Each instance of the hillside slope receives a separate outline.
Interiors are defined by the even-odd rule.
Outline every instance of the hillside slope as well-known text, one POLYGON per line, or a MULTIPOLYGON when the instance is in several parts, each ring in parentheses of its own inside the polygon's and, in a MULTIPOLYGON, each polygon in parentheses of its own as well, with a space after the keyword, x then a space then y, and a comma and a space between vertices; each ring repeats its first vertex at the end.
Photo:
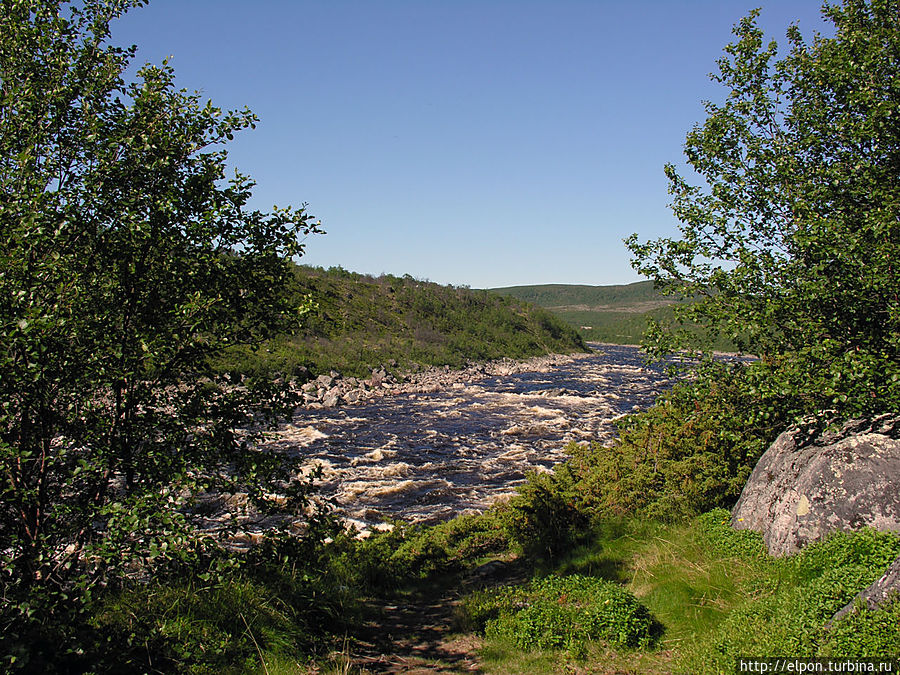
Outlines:
POLYGON ((578 333, 550 312, 512 297, 391 275, 376 277, 349 272, 341 268, 327 269, 297 266, 292 291, 299 298, 309 294, 317 306, 294 335, 273 338, 259 350, 239 349, 233 351, 217 366, 242 372, 320 373, 336 370, 346 375, 367 376, 373 367, 384 365, 395 370, 404 370, 431 365, 461 366, 468 362, 508 357, 523 358, 549 353, 568 353, 587 350, 578 333))
POLYGON ((491 292, 533 303, 548 310, 579 331, 580 335, 587 340, 623 344, 635 344, 639 342, 644 331, 649 317, 660 318, 671 315, 672 300, 656 292, 650 280, 623 285, 597 286, 554 284, 497 288, 489 289, 491 292))
POLYGON ((551 284, 516 286, 488 289, 493 292, 512 296, 543 307, 550 308, 581 306, 609 309, 615 308, 632 307, 643 303, 665 301, 667 300, 653 289, 653 281, 642 281, 630 284, 598 286, 561 284, 551 284))

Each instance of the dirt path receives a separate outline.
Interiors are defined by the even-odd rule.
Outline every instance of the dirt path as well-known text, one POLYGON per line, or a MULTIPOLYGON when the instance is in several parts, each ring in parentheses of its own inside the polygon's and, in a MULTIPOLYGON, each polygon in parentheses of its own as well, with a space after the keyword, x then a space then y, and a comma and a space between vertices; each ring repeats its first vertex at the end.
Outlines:
POLYGON ((461 633, 455 624, 457 607, 462 596, 474 589, 523 581, 528 575, 516 562, 493 561, 469 572, 463 579, 447 588, 441 589, 420 590, 395 600, 390 604, 372 602, 367 606, 371 611, 357 635, 350 664, 362 672, 374 675, 401 673, 422 675, 436 673, 483 673, 478 650, 483 643, 479 637, 469 633, 461 633))
POLYGON ((481 642, 476 636, 454 633, 454 610, 459 601, 451 592, 437 598, 413 597, 395 604, 371 606, 372 613, 357 638, 352 664, 364 672, 375 674, 400 673, 481 673, 480 661, 476 652, 481 642))

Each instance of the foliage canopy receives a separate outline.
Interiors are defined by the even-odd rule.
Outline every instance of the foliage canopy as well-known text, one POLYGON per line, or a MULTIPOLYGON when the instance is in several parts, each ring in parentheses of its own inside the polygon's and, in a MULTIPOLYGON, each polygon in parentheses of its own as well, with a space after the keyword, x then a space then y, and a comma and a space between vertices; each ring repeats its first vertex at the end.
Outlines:
POLYGON ((76 583, 86 587, 139 559, 165 558, 184 545, 181 506, 188 491, 216 479, 242 484, 264 502, 266 482, 277 475, 278 459, 253 450, 252 437, 236 431, 285 402, 275 390, 250 380, 236 387, 206 372, 207 358, 228 345, 249 343, 296 323, 301 309, 273 289, 285 288, 290 274, 289 259, 302 253, 301 237, 318 229, 304 209, 276 209, 270 215, 247 208, 254 182, 239 173, 225 180, 226 145, 236 131, 255 126, 250 110, 226 112, 175 86, 169 65, 142 67, 133 83, 123 78, 135 51, 107 45, 110 22, 143 0, 17 0, 0 7, 0 424, 0 593, 4 597, 0 633, 12 642, 46 619, 34 594, 39 589, 51 607, 59 607, 76 583))
MULTIPOLYGON (((672 166, 666 168, 681 236, 641 243, 634 234, 628 241, 635 268, 672 295, 698 301, 681 308, 681 318, 707 327, 709 336, 723 335, 762 360, 755 366, 757 391, 794 415, 829 409, 850 415, 896 409, 900 401, 900 184, 900 6, 896 0, 848 0, 822 9, 834 26, 834 36, 816 35, 808 45, 795 25, 788 30, 789 52, 779 60, 775 42, 765 44, 754 11, 735 28, 736 41, 728 46, 713 79, 729 91, 723 104, 706 103, 708 118, 688 134, 685 147, 687 162, 707 186, 694 186, 672 166)), ((655 330, 647 342, 659 354, 696 344, 687 332, 655 330)))

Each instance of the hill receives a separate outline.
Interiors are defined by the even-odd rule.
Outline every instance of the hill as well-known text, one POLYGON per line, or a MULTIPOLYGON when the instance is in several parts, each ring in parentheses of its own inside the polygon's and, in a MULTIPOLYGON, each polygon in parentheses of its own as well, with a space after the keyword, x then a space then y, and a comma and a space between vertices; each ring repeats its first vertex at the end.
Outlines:
POLYGON ((243 372, 279 372, 290 375, 326 373, 333 369, 346 375, 367 376, 373 367, 384 366, 397 371, 432 365, 462 366, 468 362, 501 358, 523 358, 549 353, 588 351, 578 333, 552 313, 516 298, 463 287, 445 286, 407 276, 384 275, 376 277, 354 273, 339 267, 327 269, 296 265, 291 293, 299 300, 310 295, 317 305, 294 334, 274 337, 259 349, 235 348, 216 364, 218 368, 243 372))
POLYGON ((493 293, 514 298, 535 304, 551 312, 577 330, 585 340, 623 344, 637 344, 646 328, 648 317, 662 318, 671 314, 672 300, 654 290, 652 281, 643 281, 630 284, 601 286, 554 284, 506 287, 489 289, 493 293))
POLYGON ((547 308, 580 306, 593 307, 604 309, 630 307, 648 302, 666 301, 663 297, 653 289, 653 281, 642 281, 630 284, 598 286, 563 284, 526 285, 487 289, 493 292, 512 296, 547 308))

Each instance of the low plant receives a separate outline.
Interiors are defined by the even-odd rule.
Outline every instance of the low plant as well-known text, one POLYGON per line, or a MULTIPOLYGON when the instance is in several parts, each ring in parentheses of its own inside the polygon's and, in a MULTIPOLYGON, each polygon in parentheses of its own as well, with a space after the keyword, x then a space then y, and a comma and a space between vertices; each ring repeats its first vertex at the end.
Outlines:
POLYGON ((487 556, 508 551, 510 544, 502 515, 494 509, 483 514, 462 516, 436 525, 426 527, 396 522, 389 531, 376 532, 362 540, 346 537, 335 543, 339 551, 331 564, 337 569, 344 583, 370 595, 394 591, 404 586, 433 578, 437 575, 458 573, 476 564, 487 556))
POLYGON ((616 648, 648 648, 659 638, 659 626, 645 606, 619 584, 583 575, 558 576, 551 575, 528 584, 478 592, 468 597, 464 604, 463 613, 467 625, 491 638, 506 640, 525 650, 564 648, 577 654, 583 654, 588 643, 601 642, 616 648))
POLYGON ((103 640, 97 655, 100 660, 93 664, 108 672, 140 672, 153 667, 159 672, 208 673, 244 673, 258 665, 261 650, 280 653, 308 649, 313 639, 296 615, 296 609, 262 585, 248 580, 232 579, 226 584, 204 585, 193 582, 142 585, 114 595, 99 605, 92 623, 103 640))
POLYGON ((586 446, 573 444, 568 447, 572 457, 570 469, 577 477, 584 510, 601 519, 635 513, 665 520, 681 519, 698 515, 712 509, 733 504, 739 495, 756 462, 786 423, 776 405, 762 399, 753 386, 754 377, 751 367, 740 363, 722 364, 711 364, 693 379, 681 382, 664 394, 648 410, 626 416, 619 423, 619 437, 610 448, 595 442, 586 446), (762 414, 757 411, 770 406, 772 411, 762 414))
POLYGON ((519 486, 516 494, 502 510, 509 537, 527 555, 546 561, 553 560, 576 544, 586 533, 590 521, 582 507, 579 481, 570 464, 564 463, 551 472, 532 472, 528 474, 526 482, 519 486))
POLYGON ((735 557, 750 561, 767 559, 767 551, 761 534, 753 530, 745 529, 741 530, 731 527, 731 512, 723 508, 718 508, 701 515, 695 521, 698 532, 703 543, 718 554, 724 557, 735 557))
POLYGON ((818 654, 827 657, 843 657, 847 658, 876 656, 896 659, 900 658, 900 602, 895 601, 887 606, 876 610, 861 608, 838 621, 825 632, 820 644, 818 654))
POLYGON ((763 582, 746 589, 746 599, 728 614, 711 637, 694 655, 688 665, 699 672, 717 672, 715 668, 729 668, 738 656, 770 656, 774 654, 789 654, 799 657, 834 656, 894 656, 900 652, 900 631, 896 619, 898 611, 895 605, 874 611, 864 610, 852 612, 831 624, 834 614, 853 601, 859 592, 875 581, 900 554, 900 538, 896 534, 866 529, 851 533, 838 532, 793 556, 777 559, 760 553, 758 545, 762 541, 757 533, 736 532, 720 520, 723 512, 718 511, 699 519, 706 538, 717 551, 729 550, 736 557, 754 561, 764 572, 763 582))

